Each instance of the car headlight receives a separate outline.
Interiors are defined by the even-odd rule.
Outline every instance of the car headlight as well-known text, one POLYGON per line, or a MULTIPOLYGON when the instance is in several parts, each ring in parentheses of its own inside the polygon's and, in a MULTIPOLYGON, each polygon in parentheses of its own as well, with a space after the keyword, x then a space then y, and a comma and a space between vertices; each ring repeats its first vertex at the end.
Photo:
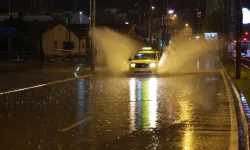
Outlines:
POLYGON ((136 64, 135 63, 131 63, 130 65, 131 67, 135 67, 136 64))
POLYGON ((155 63, 150 63, 149 67, 150 65, 150 68, 153 68, 157 66, 157 64, 155 63))

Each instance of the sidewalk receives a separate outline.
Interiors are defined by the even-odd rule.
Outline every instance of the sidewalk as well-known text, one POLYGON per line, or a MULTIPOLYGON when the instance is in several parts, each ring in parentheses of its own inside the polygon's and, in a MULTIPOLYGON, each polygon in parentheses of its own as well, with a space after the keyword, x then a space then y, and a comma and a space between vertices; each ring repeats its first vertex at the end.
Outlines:
POLYGON ((29 63, 0 63, 0 73, 3 72, 9 72, 18 71, 22 71, 34 69, 38 68, 38 65, 35 63, 31 62, 29 63))

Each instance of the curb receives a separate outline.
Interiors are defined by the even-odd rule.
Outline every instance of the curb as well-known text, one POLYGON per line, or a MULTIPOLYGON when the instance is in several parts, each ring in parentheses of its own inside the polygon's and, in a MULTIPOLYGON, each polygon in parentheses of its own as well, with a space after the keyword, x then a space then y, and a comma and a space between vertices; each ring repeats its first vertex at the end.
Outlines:
POLYGON ((245 144, 245 146, 246 150, 249 150, 249 129, 247 120, 247 116, 243 107, 243 105, 242 101, 241 96, 234 83, 232 79, 228 74, 225 68, 222 63, 221 61, 221 63, 222 69, 227 81, 231 88, 231 92, 232 90, 236 98, 236 101, 234 102, 237 102, 239 107, 240 113, 240 119, 242 123, 244 132, 245 144))

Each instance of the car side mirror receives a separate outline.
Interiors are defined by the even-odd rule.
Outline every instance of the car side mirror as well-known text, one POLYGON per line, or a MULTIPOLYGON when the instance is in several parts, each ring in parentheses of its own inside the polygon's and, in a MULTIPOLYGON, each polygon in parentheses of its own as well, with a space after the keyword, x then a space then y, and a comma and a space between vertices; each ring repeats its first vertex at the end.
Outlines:
POLYGON ((130 58, 127 60, 132 61, 132 59, 130 58))

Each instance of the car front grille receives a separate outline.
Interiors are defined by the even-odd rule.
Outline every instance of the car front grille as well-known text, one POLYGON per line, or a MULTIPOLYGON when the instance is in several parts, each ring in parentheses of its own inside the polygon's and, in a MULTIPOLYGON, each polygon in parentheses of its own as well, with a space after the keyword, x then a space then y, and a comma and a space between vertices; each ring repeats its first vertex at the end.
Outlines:
POLYGON ((135 68, 149 68, 149 64, 143 63, 136 63, 135 68))
POLYGON ((152 71, 136 71, 133 73, 152 73, 152 71))

